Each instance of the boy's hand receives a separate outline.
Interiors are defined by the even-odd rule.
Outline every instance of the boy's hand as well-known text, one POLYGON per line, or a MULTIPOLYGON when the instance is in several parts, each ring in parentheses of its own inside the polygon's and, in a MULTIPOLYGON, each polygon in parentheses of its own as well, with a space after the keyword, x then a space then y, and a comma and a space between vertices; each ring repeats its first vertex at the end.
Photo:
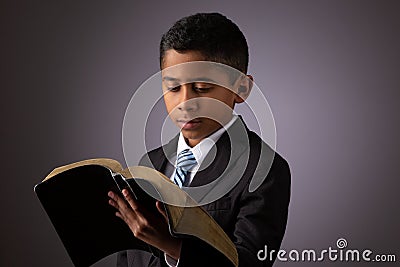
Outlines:
POLYGON ((179 259, 182 242, 180 239, 172 237, 169 232, 168 227, 167 218, 161 202, 157 201, 156 204, 158 211, 164 216, 156 216, 140 206, 126 189, 123 189, 122 192, 128 203, 116 194, 110 191, 107 195, 110 197, 109 204, 117 209, 116 216, 124 220, 131 230, 135 237, 163 251, 175 260, 179 259))

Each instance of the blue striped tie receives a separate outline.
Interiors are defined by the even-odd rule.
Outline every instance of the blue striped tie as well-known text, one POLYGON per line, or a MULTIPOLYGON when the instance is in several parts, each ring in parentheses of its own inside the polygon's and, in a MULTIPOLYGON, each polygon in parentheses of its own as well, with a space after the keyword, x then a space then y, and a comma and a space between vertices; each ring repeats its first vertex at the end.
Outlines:
POLYGON ((196 167, 197 162, 192 152, 188 149, 185 149, 179 153, 177 159, 176 170, 174 178, 174 182, 181 188, 184 184, 186 179, 189 177, 190 173, 191 168, 192 170, 195 165, 196 167))

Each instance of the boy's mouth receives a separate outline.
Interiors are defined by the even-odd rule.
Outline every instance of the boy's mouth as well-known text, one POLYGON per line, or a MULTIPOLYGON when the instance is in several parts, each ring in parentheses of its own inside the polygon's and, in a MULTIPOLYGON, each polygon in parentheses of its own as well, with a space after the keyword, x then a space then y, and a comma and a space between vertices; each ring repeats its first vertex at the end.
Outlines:
POLYGON ((176 120, 178 125, 181 130, 190 130, 195 128, 199 126, 201 122, 201 119, 196 118, 196 119, 189 120, 185 119, 178 119, 176 120))

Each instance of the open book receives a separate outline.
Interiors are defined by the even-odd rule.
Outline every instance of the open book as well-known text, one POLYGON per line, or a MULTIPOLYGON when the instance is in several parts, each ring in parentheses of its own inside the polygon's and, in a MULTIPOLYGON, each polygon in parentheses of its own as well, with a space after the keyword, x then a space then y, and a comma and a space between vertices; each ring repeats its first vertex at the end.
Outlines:
POLYGON ((177 237, 183 237, 194 236, 204 241, 225 255, 234 265, 238 267, 238 256, 235 246, 223 230, 203 208, 195 205, 194 200, 167 177, 155 170, 147 167, 139 166, 123 169, 120 163, 112 159, 104 159, 100 158, 81 161, 54 169, 43 181, 35 186, 34 190, 48 215, 55 229, 63 243, 74 265, 78 267, 90 266, 101 259, 115 252, 132 249, 139 249, 149 251, 155 254, 160 254, 158 250, 136 238, 125 223, 115 215, 116 210, 108 204, 108 198, 107 194, 110 190, 120 194, 122 189, 126 188, 130 190, 140 204, 162 216, 156 209, 155 200, 151 195, 157 194, 164 203, 167 214, 170 233, 177 237), (174 206, 166 203, 188 203, 187 207, 174 206))

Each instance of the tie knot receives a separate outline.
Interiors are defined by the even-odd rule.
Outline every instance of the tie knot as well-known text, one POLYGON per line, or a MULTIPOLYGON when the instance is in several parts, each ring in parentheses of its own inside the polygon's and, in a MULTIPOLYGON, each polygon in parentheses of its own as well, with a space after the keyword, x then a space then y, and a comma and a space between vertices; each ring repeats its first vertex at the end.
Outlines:
POLYGON ((183 149, 178 155, 177 159, 177 163, 176 167, 179 168, 180 168, 185 171, 190 171, 197 163, 197 162, 193 154, 190 149, 183 149))

